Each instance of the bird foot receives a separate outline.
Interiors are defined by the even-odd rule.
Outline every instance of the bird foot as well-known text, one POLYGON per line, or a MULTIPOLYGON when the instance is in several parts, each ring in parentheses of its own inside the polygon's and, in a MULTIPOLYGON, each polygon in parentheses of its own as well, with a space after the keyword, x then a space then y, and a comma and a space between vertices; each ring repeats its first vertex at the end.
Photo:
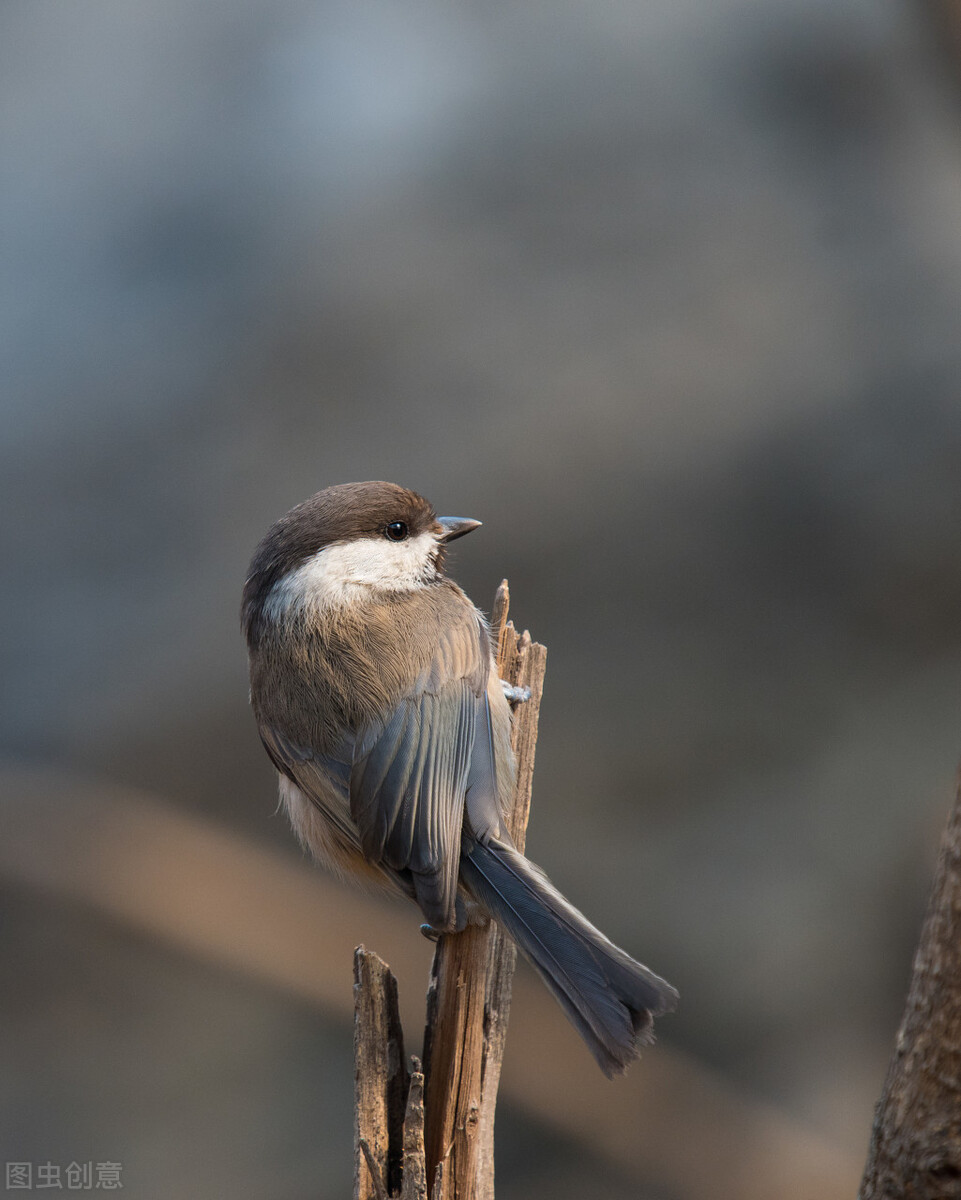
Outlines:
POLYGON ((500 680, 505 698, 514 703, 519 703, 528 701, 531 697, 531 691, 530 687, 524 686, 523 687, 512 685, 504 680, 500 680))

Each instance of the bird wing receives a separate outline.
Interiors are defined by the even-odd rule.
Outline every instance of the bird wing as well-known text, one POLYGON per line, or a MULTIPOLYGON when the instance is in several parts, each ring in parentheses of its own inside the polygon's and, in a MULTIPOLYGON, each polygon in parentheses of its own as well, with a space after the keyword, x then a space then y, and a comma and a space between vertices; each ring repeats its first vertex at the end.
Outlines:
POLYGON ((303 746, 305 732, 288 739, 275 723, 260 720, 260 733, 270 757, 331 822, 341 840, 362 851, 368 861, 378 865, 414 895, 428 921, 437 928, 450 928, 454 923, 465 797, 470 835, 484 839, 497 831, 499 820, 487 686, 492 667, 487 629, 470 603, 443 590, 429 614, 418 622, 410 655, 420 665, 416 675, 382 710, 382 715, 372 718, 334 747, 303 746))
POLYGON ((473 611, 463 604, 457 619, 444 621, 429 662, 410 691, 379 721, 371 723, 356 739, 349 784, 350 808, 367 858, 409 875, 418 903, 430 923, 439 929, 454 925, 464 807, 476 743, 488 743, 486 689, 491 657, 486 630, 473 611))
POLYGON ((274 725, 261 721, 258 726, 262 743, 278 771, 292 781, 323 815, 332 826, 339 844, 346 850, 350 848, 359 853, 361 849, 358 835, 350 816, 348 793, 352 752, 352 739, 347 740, 332 754, 323 754, 296 744, 289 739, 274 725))

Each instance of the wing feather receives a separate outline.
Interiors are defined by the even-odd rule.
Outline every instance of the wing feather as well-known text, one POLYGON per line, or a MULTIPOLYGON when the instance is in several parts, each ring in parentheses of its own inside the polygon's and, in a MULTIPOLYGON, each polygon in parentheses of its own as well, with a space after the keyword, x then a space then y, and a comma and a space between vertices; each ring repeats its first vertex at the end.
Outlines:
MULTIPOLYGON (((500 824, 487 691, 491 666, 489 638, 483 620, 459 590, 445 588, 438 598, 431 625, 418 624, 417 635, 427 644, 417 673, 383 713, 347 733, 336 746, 301 745, 307 731, 291 739, 274 723, 261 719, 261 738, 278 769, 295 783, 357 850, 414 894, 427 919, 438 928, 453 927, 466 801, 470 836, 485 838, 500 824)), ((362 677, 352 672, 355 686, 362 685, 362 677)))
POLYGON ((410 870, 417 899, 429 921, 441 929, 453 923, 460 854, 460 837, 465 793, 474 741, 477 699, 466 679, 450 679, 435 692, 405 698, 380 728, 370 729, 354 759, 349 788, 352 815, 360 834, 365 855, 395 870, 410 870))

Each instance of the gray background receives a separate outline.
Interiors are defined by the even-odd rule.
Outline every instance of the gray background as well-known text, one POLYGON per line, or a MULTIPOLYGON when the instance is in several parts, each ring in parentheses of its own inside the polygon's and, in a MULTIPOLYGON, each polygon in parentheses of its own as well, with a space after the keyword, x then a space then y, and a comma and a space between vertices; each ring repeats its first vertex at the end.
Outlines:
MULTIPOLYGON (((961 140, 956 96, 921 10, 893 2, 820 0, 462 5, 436 3, 12 3, 0 12, 3 432, 0 456, 3 753, 8 761, 56 765, 151 791, 299 856, 274 807, 274 782, 249 716, 237 608, 249 553, 270 521, 321 486, 350 479, 393 478, 485 527, 455 550, 451 571, 482 607, 507 574, 517 616, 550 650, 529 850, 583 909, 683 990, 662 1039, 859 1155, 892 1042, 961 740, 961 340, 961 140)), ((349 1190, 349 1029, 338 1021, 71 907, 4 886, 3 1158, 122 1158, 129 1196, 333 1197, 349 1190)), ((507 1106, 499 1122, 500 1197, 636 1196, 636 1186, 507 1106)))

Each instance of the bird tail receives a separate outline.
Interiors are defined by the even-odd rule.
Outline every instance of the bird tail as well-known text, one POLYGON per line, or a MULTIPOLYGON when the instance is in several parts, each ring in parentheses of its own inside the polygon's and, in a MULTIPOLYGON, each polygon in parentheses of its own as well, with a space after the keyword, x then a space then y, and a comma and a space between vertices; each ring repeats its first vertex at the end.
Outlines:
POLYGON ((623 1072, 638 1053, 638 1045, 653 1042, 653 1018, 674 1010, 679 996, 674 988, 613 944, 561 895, 542 871, 511 846, 494 840, 486 845, 475 843, 461 859, 461 878, 473 896, 509 934, 546 983, 608 1077, 623 1072))

